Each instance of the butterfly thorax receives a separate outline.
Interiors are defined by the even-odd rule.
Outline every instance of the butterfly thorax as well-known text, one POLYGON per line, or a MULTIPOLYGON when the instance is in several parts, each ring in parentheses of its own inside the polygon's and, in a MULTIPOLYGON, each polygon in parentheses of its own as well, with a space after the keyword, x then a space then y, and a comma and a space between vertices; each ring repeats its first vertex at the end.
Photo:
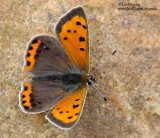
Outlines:
POLYGON ((64 77, 61 79, 63 79, 63 83, 68 84, 76 84, 82 82, 83 82, 83 78, 81 74, 67 74, 62 76, 64 77))

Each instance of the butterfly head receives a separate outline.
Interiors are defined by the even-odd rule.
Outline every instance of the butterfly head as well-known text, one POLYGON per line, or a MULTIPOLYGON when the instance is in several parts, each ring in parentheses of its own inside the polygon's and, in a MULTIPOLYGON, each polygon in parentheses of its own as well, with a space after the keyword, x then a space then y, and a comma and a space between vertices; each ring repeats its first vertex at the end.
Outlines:
POLYGON ((94 82, 95 84, 96 80, 93 75, 89 74, 87 74, 87 84, 89 85, 93 85, 94 82))

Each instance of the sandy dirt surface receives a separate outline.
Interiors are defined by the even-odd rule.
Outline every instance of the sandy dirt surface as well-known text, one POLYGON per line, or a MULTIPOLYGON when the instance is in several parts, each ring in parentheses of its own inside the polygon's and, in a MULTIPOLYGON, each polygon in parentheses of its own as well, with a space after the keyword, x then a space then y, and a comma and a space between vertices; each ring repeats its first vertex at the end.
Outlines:
POLYGON ((135 0, 129 2, 135 4, 140 4, 141 6, 156 7, 158 10, 118 10, 120 1, 126 3, 125 1, 107 0, 67 0, 69 1, 61 0, 0 0, 0 84, 0 137, 3 138, 87 138, 159 138, 160 134, 160 0, 154 0, 152 1, 148 0, 139 2, 135 0), (21 88, 21 83, 29 76, 22 69, 24 60, 25 46, 27 42, 33 35, 43 33, 55 36, 54 28, 58 19, 66 12, 77 5, 83 5, 86 15, 88 19, 90 39, 91 73, 97 67, 99 67, 95 74, 98 81, 96 85, 109 101, 105 102, 97 93, 94 88, 90 88, 82 115, 76 126, 71 131, 64 131, 50 124, 44 117, 46 113, 34 115, 23 114, 19 106, 18 95, 21 88), (117 51, 115 55, 111 55, 114 50, 117 51))

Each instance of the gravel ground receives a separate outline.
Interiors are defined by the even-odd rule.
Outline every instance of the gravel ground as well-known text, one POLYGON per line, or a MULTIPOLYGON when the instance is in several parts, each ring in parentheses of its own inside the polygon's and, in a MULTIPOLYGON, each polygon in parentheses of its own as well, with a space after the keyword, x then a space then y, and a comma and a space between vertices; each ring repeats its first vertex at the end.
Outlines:
POLYGON ((160 0, 154 0, 151 2, 150 0, 140 2, 135 0, 130 1, 130 4, 142 4, 140 6, 157 7, 157 10, 118 10, 120 1, 112 0, 90 0, 86 1, 78 0, 17 0, 0 0, 1 9, 0 10, 0 98, 0 138, 46 138, 95 138, 159 138, 160 134, 160 36, 160 0), (54 28, 58 19, 66 12, 77 5, 83 5, 88 21, 90 32, 90 39, 91 73, 98 66, 98 70, 94 73, 98 81, 96 85, 108 99, 107 103, 103 101, 94 88, 90 88, 89 94, 87 96, 83 113, 77 125, 71 131, 64 131, 51 125, 44 117, 46 113, 34 115, 23 114, 19 107, 18 96, 20 89, 20 83, 27 79, 28 75, 22 70, 24 59, 25 45, 30 38, 34 35, 43 33, 55 36, 54 28), (115 56, 111 53, 116 50, 115 56))

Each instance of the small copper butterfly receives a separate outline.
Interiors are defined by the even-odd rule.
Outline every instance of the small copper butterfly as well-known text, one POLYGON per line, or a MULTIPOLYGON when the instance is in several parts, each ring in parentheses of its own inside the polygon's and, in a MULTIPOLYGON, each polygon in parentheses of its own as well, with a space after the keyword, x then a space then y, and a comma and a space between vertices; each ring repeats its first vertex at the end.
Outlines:
POLYGON ((63 16, 59 20, 55 28, 57 38, 51 36, 45 35, 37 35, 30 39, 28 43, 25 58, 25 63, 24 70, 33 73, 32 81, 27 81, 22 84, 22 89, 20 93, 19 98, 20 106, 23 112, 28 113, 38 113, 50 110, 46 116, 46 118, 49 122, 62 129, 70 129, 76 124, 79 119, 81 115, 85 100, 86 95, 88 90, 88 85, 92 85, 95 80, 92 75, 88 75, 89 67, 89 44, 88 27, 86 17, 84 11, 82 7, 79 6, 72 9, 63 16))

